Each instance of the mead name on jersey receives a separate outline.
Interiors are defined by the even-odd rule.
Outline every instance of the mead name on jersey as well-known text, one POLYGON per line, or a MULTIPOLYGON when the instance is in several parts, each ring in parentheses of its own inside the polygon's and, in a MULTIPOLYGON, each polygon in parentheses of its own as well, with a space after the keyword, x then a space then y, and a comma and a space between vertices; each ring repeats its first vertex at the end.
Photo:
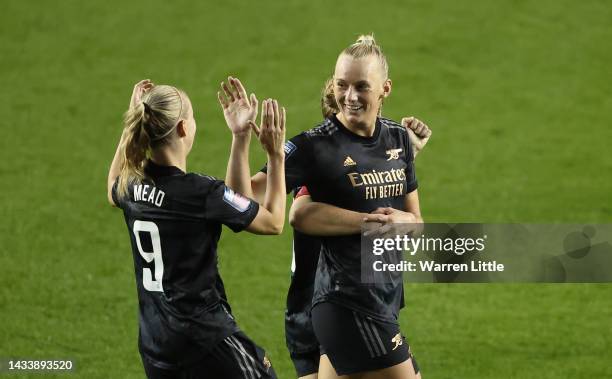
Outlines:
POLYGON ((365 190, 364 195, 365 199, 379 199, 404 195, 404 185, 406 178, 405 168, 400 168, 383 171, 372 170, 366 173, 352 172, 348 173, 347 175, 353 187, 358 187, 365 186, 365 190))
POLYGON ((145 201, 150 203, 158 207, 162 206, 165 193, 161 190, 153 186, 145 184, 134 185, 134 192, 133 190, 134 197, 134 201, 145 201))

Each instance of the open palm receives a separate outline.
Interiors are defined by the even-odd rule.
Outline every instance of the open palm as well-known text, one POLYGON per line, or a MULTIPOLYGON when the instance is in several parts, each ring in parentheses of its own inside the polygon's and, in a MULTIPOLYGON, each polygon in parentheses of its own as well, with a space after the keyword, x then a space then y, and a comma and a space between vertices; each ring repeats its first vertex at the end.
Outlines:
POLYGON ((229 77, 227 85, 225 82, 221 83, 223 94, 219 90, 218 98, 223 110, 226 122, 233 134, 244 134, 250 132, 251 124, 255 121, 258 111, 258 102, 254 94, 251 94, 250 99, 247 96, 246 91, 241 83, 237 78, 229 77))

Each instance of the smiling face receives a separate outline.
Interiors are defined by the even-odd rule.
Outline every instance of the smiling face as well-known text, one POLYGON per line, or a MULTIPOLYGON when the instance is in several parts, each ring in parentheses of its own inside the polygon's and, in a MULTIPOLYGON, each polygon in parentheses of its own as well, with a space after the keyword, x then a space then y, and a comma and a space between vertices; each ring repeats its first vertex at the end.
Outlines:
POLYGON ((340 111, 338 117, 343 124, 352 130, 370 131, 369 135, 373 133, 377 116, 383 99, 389 95, 391 90, 391 81, 386 77, 379 59, 372 55, 361 58, 354 58, 345 54, 341 54, 336 65, 334 77, 334 94, 340 111))

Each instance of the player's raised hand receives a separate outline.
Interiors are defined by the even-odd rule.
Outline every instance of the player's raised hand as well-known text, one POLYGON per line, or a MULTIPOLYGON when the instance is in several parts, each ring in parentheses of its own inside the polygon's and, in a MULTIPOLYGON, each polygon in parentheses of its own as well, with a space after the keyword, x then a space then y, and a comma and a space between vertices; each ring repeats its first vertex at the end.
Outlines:
POLYGON ((401 122, 403 126, 407 129, 409 136, 410 141, 414 147, 413 151, 415 156, 424 148, 432 134, 432 132, 427 125, 420 120, 413 117, 404 117, 401 122))
POLYGON ((262 109, 261 124, 259 130, 254 125, 253 127, 258 133, 260 143, 265 151, 270 155, 284 155, 285 133, 286 129, 285 126, 286 112, 284 107, 280 108, 277 101, 272 99, 267 99, 262 104, 262 109))
POLYGON ((258 101, 254 93, 248 97, 245 89, 239 79, 230 76, 227 83, 221 82, 221 91, 218 92, 218 99, 223 111, 226 122, 228 126, 234 135, 245 135, 250 133, 251 125, 256 119, 258 111, 258 101))
POLYGON ((130 108, 132 108, 142 101, 142 96, 154 86, 153 82, 149 79, 144 79, 135 84, 133 90, 130 101, 130 108))

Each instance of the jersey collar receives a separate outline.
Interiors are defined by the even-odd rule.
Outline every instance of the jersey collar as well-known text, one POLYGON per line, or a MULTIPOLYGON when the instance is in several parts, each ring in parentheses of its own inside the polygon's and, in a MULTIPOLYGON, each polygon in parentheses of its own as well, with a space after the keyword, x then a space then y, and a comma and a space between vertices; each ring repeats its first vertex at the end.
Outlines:
POLYGON ((333 123, 337 126, 339 130, 348 136, 356 141, 368 143, 372 143, 378 140, 380 134, 381 126, 380 120, 377 116, 375 127, 374 134, 370 137, 361 136, 354 133, 345 126, 336 116, 334 113, 330 118, 333 123))
POLYGON ((148 176, 155 177, 174 176, 179 175, 183 175, 186 173, 177 167, 173 166, 165 166, 159 165, 152 161, 153 160, 148 160, 146 164, 145 170, 148 176))

